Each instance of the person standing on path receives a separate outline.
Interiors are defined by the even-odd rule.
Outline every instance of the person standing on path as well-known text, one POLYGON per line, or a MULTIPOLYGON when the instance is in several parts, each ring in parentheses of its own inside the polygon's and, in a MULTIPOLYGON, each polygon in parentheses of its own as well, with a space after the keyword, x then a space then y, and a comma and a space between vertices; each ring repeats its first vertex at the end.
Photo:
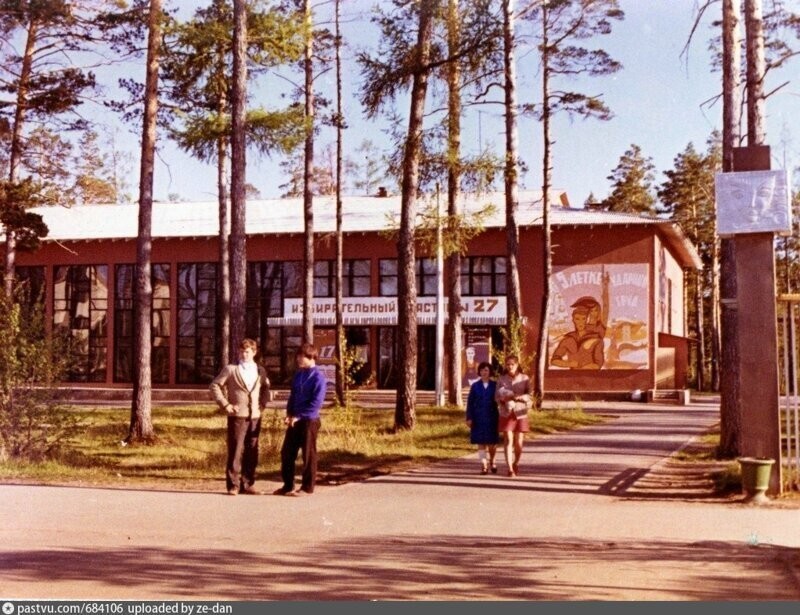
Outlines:
POLYGON ((227 447, 226 480, 227 494, 234 496, 240 493, 254 495, 258 493, 254 486, 259 449, 259 438, 261 426, 261 413, 270 399, 270 382, 263 367, 256 364, 254 360, 257 350, 257 344, 254 340, 247 338, 240 343, 240 360, 238 364, 230 364, 224 367, 211 383, 210 390, 216 403, 227 416, 227 447))
POLYGON ((323 374, 316 365, 317 350, 312 344, 304 343, 297 351, 295 357, 297 370, 292 379, 285 420, 286 430, 281 451, 281 473, 283 485, 272 493, 276 495, 300 496, 313 493, 315 488, 317 467, 317 436, 320 426, 320 411, 325 398, 327 384, 323 374), (301 488, 294 492, 295 470, 297 454, 302 449, 303 466, 301 488))
POLYGON ((504 441, 504 453, 508 468, 508 476, 513 477, 518 475, 525 434, 529 431, 528 411, 532 406, 532 400, 529 377, 520 371, 518 356, 510 355, 505 358, 505 366, 506 372, 497 380, 496 397, 499 409, 499 430, 503 433, 504 441))
POLYGON ((481 362, 477 369, 480 379, 472 384, 469 391, 466 408, 466 423, 470 429, 470 442, 478 445, 478 457, 481 463, 481 474, 496 473, 495 459, 498 440, 498 409, 495 397, 496 389, 496 384, 491 378, 492 372, 491 365, 487 362, 481 362))

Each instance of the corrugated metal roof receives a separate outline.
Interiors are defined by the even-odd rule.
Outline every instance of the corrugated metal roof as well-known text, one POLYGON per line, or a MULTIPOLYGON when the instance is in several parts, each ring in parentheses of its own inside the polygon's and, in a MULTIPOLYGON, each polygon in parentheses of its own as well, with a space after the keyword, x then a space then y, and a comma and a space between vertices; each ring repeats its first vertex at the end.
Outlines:
MULTIPOLYGON (((116 239, 135 239, 138 226, 138 204, 125 205, 57 207, 43 207, 32 210, 42 215, 50 231, 45 241, 70 241, 116 239)), ((673 222, 636 215, 576 209, 565 206, 568 201, 564 192, 556 190, 550 194, 551 208, 551 225, 556 226, 627 225, 655 224, 675 250, 683 267, 700 267, 701 263, 695 249, 673 222)), ((154 238, 211 237, 218 235, 218 203, 212 202, 153 203, 152 234, 154 238)), ((284 199, 252 200, 247 202, 246 229, 248 235, 303 233, 303 198, 284 199)), ((400 196, 377 197, 347 196, 343 198, 343 232, 376 232, 388 229, 399 219, 400 196)), ((480 197, 466 196, 463 202, 466 213, 478 211, 489 205, 494 205, 494 212, 485 220, 485 227, 505 227, 504 193, 492 193, 480 197)), ((539 226, 542 222, 541 191, 520 192, 518 222, 520 226, 539 226)), ((335 232, 335 197, 318 195, 314 200, 314 228, 317 233, 335 232)), ((423 212, 433 204, 418 202, 418 211, 423 212)))

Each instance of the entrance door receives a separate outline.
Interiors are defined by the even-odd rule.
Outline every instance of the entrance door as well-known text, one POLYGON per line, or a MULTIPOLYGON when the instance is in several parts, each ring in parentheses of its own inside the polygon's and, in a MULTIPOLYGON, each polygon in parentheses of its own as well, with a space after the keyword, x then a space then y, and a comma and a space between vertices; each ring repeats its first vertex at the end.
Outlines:
MULTIPOLYGON (((378 389, 393 389, 397 387, 397 372, 400 367, 397 363, 397 327, 382 327, 378 329, 379 347, 378 378, 378 389)), ((435 367, 436 361, 435 326, 420 326, 417 330, 417 349, 418 353, 417 362, 417 388, 421 390, 435 390, 435 367)))
POLYGON ((419 326, 417 330, 418 340, 417 375, 417 388, 420 390, 435 390, 436 346, 436 330, 434 326, 419 326))
POLYGON ((377 387, 380 389, 395 389, 397 385, 396 349, 396 327, 380 327, 378 331, 379 342, 378 379, 377 387))

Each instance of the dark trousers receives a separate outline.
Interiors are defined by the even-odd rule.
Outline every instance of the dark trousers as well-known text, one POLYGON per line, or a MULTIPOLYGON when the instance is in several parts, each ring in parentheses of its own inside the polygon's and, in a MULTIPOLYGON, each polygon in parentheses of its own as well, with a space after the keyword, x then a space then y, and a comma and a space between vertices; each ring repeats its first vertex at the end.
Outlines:
POLYGON ((290 491, 294 488, 295 474, 295 467, 298 451, 302 450, 302 456, 303 464, 301 489, 308 493, 313 493, 316 481, 317 465, 317 436, 321 423, 320 419, 299 419, 293 426, 287 427, 281 451, 281 472, 284 491, 290 491))
POLYGON ((227 451, 226 480, 227 490, 251 487, 254 483, 259 451, 259 437, 261 426, 261 419, 250 419, 243 417, 229 416, 227 424, 227 451))

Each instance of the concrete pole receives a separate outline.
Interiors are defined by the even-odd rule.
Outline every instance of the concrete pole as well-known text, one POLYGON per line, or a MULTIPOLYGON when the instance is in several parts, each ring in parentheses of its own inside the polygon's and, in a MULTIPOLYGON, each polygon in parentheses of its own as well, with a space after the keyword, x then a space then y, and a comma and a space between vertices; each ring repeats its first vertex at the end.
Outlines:
MULTIPOLYGON (((772 467, 767 494, 778 495, 782 489, 782 474, 780 435, 780 416, 774 240, 773 232, 734 235, 737 289, 741 289, 736 300, 738 315, 738 334, 740 349, 736 373, 739 380, 739 398, 742 414, 741 455, 745 457, 768 458, 776 460, 772 467)), ((770 150, 768 146, 759 145, 734 149, 733 155, 734 171, 770 170, 770 150)))
POLYGON ((442 220, 441 201, 437 188, 436 201, 436 282, 437 286, 436 295, 436 329, 435 333, 436 341, 435 376, 435 404, 441 406, 445 405, 444 376, 444 344, 445 330, 444 283, 444 265, 442 231, 442 220))

